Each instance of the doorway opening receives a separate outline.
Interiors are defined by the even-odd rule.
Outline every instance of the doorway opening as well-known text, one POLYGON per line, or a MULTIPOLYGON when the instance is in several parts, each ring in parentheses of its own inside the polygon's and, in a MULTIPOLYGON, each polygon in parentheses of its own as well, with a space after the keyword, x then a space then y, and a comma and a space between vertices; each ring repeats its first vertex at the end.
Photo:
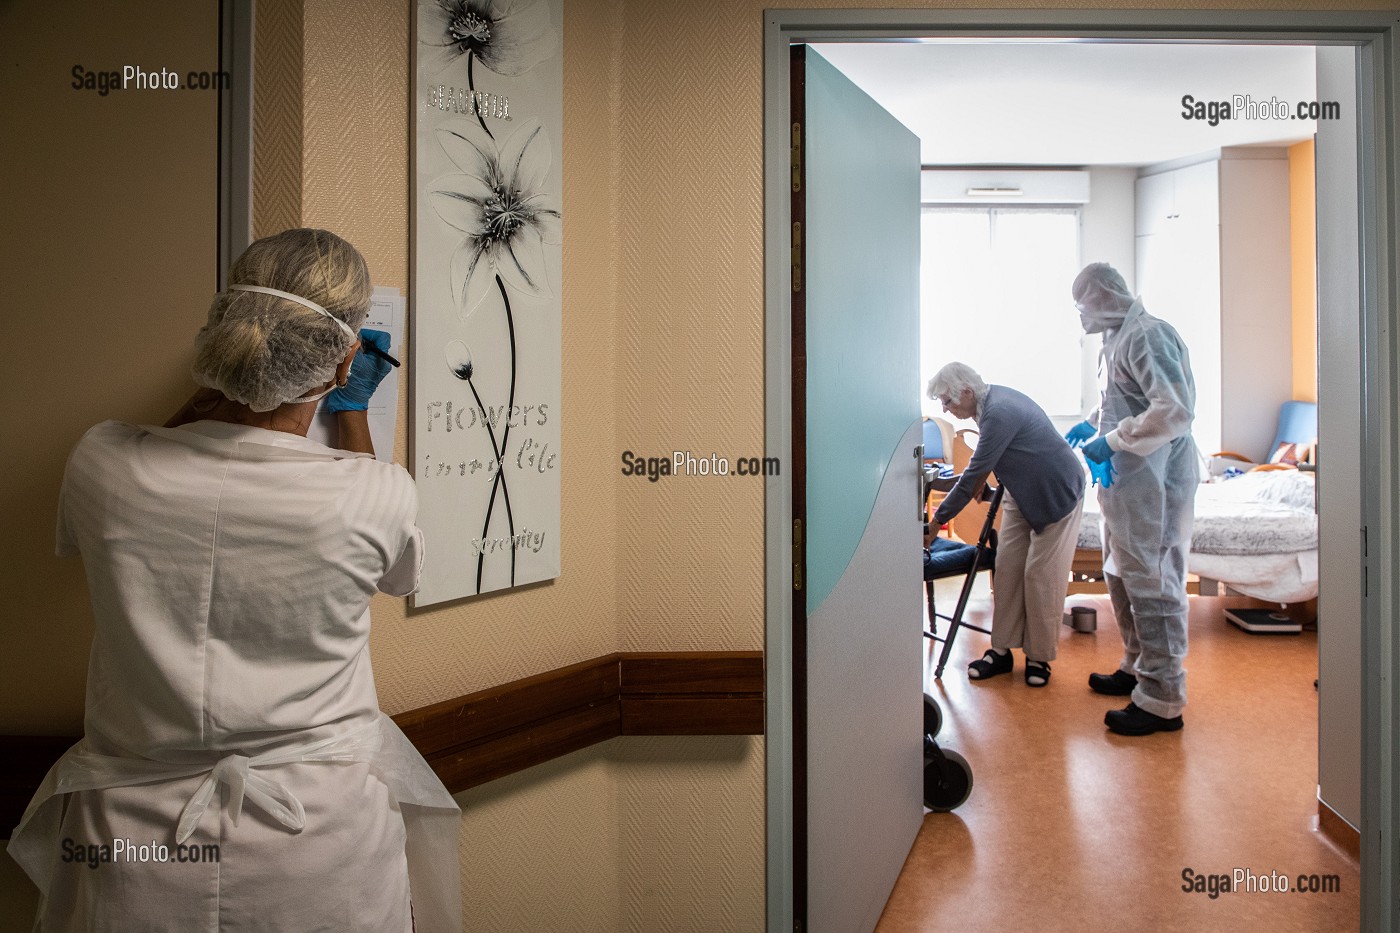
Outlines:
MULTIPOLYGON (((1394 697, 1381 697, 1380 645, 1391 636, 1392 553, 1373 547, 1364 556, 1354 541, 1357 525, 1388 541, 1391 510, 1379 455, 1393 435, 1386 399, 1394 397, 1388 348, 1377 342, 1396 275, 1394 260, 1368 265, 1368 257, 1391 255, 1384 240, 1388 219, 1372 213, 1358 191, 1388 190, 1397 176, 1395 154, 1386 150, 1372 115, 1387 112, 1396 91, 1379 80, 1393 25, 1385 17, 1347 14, 1292 18, 1283 24, 1262 16, 1216 14, 1204 28, 1200 16, 1095 13, 1086 15, 1015 14, 768 13, 767 95, 768 401, 769 452, 787 456, 791 427, 784 417, 792 410, 784 259, 791 248, 779 184, 786 181, 787 112, 779 89, 790 43, 927 37, 984 42, 994 38, 1025 42, 1257 41, 1322 46, 1331 60, 1331 82, 1344 73, 1362 89, 1347 140, 1319 147, 1319 303, 1323 317, 1322 370, 1343 374, 1330 394, 1323 388, 1322 444, 1333 508, 1324 512, 1322 578, 1329 579, 1327 562, 1335 559, 1341 568, 1332 578, 1339 584, 1325 610, 1341 617, 1349 591, 1356 623, 1333 645, 1332 654, 1344 652, 1351 671, 1361 668, 1366 676, 1355 698, 1355 722, 1338 724, 1339 739, 1353 742, 1362 828, 1394 810, 1379 805, 1393 790, 1366 775, 1390 774, 1392 740, 1379 729, 1381 701, 1393 708, 1394 697), (1328 329, 1346 334, 1348 346, 1327 346, 1328 329), (1363 600, 1359 575, 1369 572, 1371 583, 1363 600), (1344 307, 1351 294, 1350 317, 1328 318, 1344 307), (1355 469, 1350 482, 1342 475, 1346 458, 1355 469), (1344 49, 1346 62, 1335 64, 1337 49, 1344 49), (1351 225, 1341 202, 1350 202, 1351 225), (1328 418, 1329 402, 1341 417, 1328 418)), ((791 617, 792 581, 774 555, 792 555, 791 519, 782 502, 768 502, 770 562, 768 611, 769 699, 769 929, 791 929, 791 905, 806 907, 791 872, 790 830, 803 814, 782 811, 790 802, 792 729, 784 710, 794 658, 783 625, 791 617)), ((1363 849, 1363 919, 1369 926, 1388 909, 1394 836, 1383 831, 1363 849)))

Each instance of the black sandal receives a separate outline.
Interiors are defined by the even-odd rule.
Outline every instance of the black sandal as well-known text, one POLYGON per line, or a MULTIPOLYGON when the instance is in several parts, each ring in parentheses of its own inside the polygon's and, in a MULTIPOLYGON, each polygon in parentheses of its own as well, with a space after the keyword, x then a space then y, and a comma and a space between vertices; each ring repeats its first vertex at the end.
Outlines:
POLYGON ((1010 650, 1004 654, 999 654, 989 648, 982 658, 969 664, 968 675, 970 680, 984 680, 1002 674, 1011 672, 1013 668, 1013 658, 1010 650))
POLYGON ((1039 688, 1047 685, 1051 675, 1051 670, 1048 662, 1035 661, 1027 659, 1025 667, 1025 678, 1028 686, 1039 688), (1032 678, 1036 678, 1041 682, 1037 683, 1032 682, 1032 678))

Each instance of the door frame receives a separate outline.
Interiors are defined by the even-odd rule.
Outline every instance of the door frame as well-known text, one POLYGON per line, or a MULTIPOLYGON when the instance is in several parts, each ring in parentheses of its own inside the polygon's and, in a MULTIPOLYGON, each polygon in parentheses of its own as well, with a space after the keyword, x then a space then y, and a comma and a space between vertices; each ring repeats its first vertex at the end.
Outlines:
MULTIPOLYGON (((1400 221, 1400 147, 1390 144, 1390 130, 1400 97, 1400 16, 1392 12, 1088 11, 973 10, 766 10, 764 16, 765 454, 786 459, 792 455, 789 50, 790 44, 936 37, 1003 38, 1031 37, 1140 40, 1258 41, 1350 45, 1358 48, 1360 265, 1358 291, 1361 297, 1361 515, 1367 546, 1362 571, 1371 583, 1362 597, 1362 699, 1361 910, 1363 930, 1391 930, 1397 921, 1395 872, 1400 868, 1400 800, 1395 790, 1397 742, 1400 738, 1399 624, 1396 617, 1400 564, 1400 502, 1391 465, 1400 449, 1396 399, 1400 397, 1400 327, 1400 266, 1394 234, 1400 221)), ((793 931, 793 656, 790 625, 793 607, 793 524, 790 477, 773 477, 765 484, 765 562, 767 930, 773 933, 793 931)))
POLYGON ((219 73, 230 76, 227 89, 218 91, 217 142, 218 179, 217 230, 217 291, 225 288, 231 266, 252 241, 254 64, 255 0, 219 0, 219 73))

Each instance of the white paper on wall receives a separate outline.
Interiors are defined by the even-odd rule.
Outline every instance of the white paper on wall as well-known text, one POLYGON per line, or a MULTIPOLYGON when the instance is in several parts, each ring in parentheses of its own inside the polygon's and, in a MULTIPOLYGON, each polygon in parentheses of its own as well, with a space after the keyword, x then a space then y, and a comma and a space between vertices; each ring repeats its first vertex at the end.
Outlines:
POLYGON ((415 604, 420 606, 558 577, 560 570, 560 364, 562 241, 562 0, 419 0, 416 8, 414 243, 410 470, 417 481, 427 556, 415 604))
MULTIPOLYGON (((370 400, 367 412, 370 432, 376 459, 391 463, 393 458, 399 395, 399 381, 396 373, 390 373, 379 385, 370 400)), ((399 290, 375 285, 370 310, 363 327, 387 332, 390 336, 389 354, 400 361, 404 359, 404 335, 405 301, 399 290)), ((308 430, 307 438, 332 447, 338 447, 334 414, 326 412, 323 407, 319 407, 308 430)))

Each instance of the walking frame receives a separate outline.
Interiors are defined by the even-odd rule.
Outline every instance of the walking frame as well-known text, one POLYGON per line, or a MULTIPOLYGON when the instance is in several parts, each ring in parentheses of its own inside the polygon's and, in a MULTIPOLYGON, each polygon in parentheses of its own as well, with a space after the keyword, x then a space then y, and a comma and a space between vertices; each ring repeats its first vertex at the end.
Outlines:
POLYGON ((990 629, 962 621, 977 574, 984 570, 994 573, 994 568, 997 545, 997 532, 994 526, 1005 488, 998 485, 993 493, 977 542, 956 566, 931 575, 925 581, 929 621, 929 629, 924 631, 924 636, 943 645, 934 674, 935 679, 940 679, 951 652, 959 628, 969 628, 990 636, 990 629), (937 613, 935 605, 935 580, 955 576, 960 573, 966 573, 953 614, 947 615, 937 613), (937 635, 937 622, 940 618, 949 623, 947 636, 937 635))

